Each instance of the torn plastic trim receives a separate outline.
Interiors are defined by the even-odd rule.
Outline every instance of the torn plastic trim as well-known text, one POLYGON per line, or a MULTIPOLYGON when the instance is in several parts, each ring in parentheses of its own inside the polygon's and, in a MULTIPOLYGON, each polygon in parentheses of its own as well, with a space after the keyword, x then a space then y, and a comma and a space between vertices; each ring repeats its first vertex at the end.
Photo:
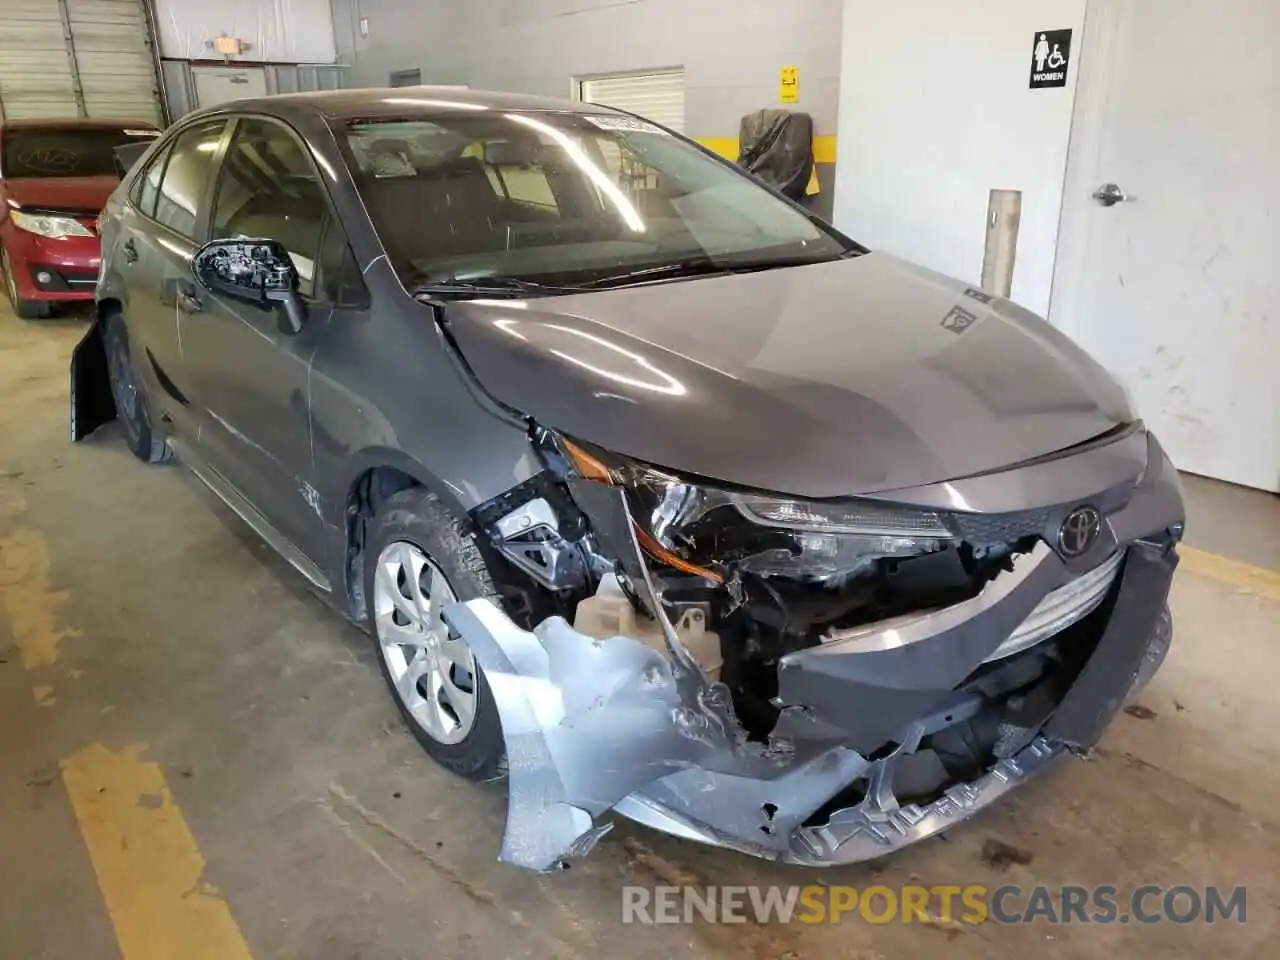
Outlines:
MULTIPOLYGON (((1038 541, 1030 552, 1012 555, 1012 569, 996 576, 984 586, 976 596, 937 610, 924 611, 831 633, 824 637, 822 645, 787 654, 780 660, 783 672, 805 659, 829 654, 838 655, 884 652, 927 641, 973 622, 989 626, 984 619, 991 612, 1006 607, 1029 606, 1027 616, 1032 615, 1038 603, 1052 594, 1039 589, 1048 584, 1055 586, 1064 577, 1064 568, 1050 547, 1042 541, 1038 541)), ((1012 633, 1006 632, 1003 637, 1012 637, 1012 633)))
MULTIPOLYGON (((1114 609, 1087 666, 1047 722, 1039 721, 976 782, 949 786, 942 798, 926 806, 900 805, 887 787, 895 761, 918 748, 943 700, 955 697, 952 670, 972 671, 1068 573, 1052 554, 1028 553, 1029 570, 1002 603, 933 639, 951 649, 944 657, 932 642, 837 655, 833 645, 811 649, 799 658, 823 669, 830 686, 812 688, 827 702, 783 707, 769 745, 749 742, 735 718, 727 688, 707 681, 666 622, 670 658, 635 638, 593 639, 554 617, 525 632, 487 599, 453 604, 443 614, 469 645, 487 677, 504 732, 509 762, 509 807, 500 860, 542 872, 589 851, 610 826, 595 821, 611 808, 668 832, 759 856, 814 865, 850 862, 884 854, 969 817, 1067 751, 1088 751, 1124 696, 1159 666, 1163 607, 1177 556, 1135 543, 1126 551, 1114 609), (850 703, 850 716, 863 734, 898 719, 871 747, 894 740, 894 753, 874 761, 832 707, 850 703), (862 776, 870 786, 861 802, 830 815, 821 827, 806 823, 824 804, 862 776), (941 655, 946 662, 940 672, 929 665, 941 655)), ((596 533, 623 545, 614 555, 635 564, 633 584, 653 602, 653 588, 630 532, 630 517, 620 491, 593 484, 601 500, 588 508, 596 533)))
POLYGON ((988 772, 973 782, 953 784, 939 799, 923 807, 913 804, 901 806, 886 785, 892 779, 891 761, 908 752, 902 749, 884 761, 871 780, 866 800, 857 806, 835 812, 824 825, 799 829, 785 860, 809 866, 828 866, 857 862, 878 857, 936 834, 972 816, 1043 771, 1070 751, 1067 745, 1038 736, 1016 756, 998 761, 988 772))
POLYGON ((988 663, 1011 656, 1033 646, 1084 618, 1102 603, 1117 578, 1125 552, 1122 548, 1093 570, 1069 581, 1048 594, 1003 643, 983 661, 988 663))
POLYGON ((951 785, 938 800, 926 805, 900 805, 892 790, 893 764, 916 750, 925 731, 919 727, 888 756, 868 766, 866 795, 857 805, 834 812, 823 825, 802 827, 795 835, 787 860, 813 866, 855 862, 883 855, 937 833, 973 815, 1049 767, 1056 760, 1070 753, 1087 753, 1122 703, 1140 693, 1163 663, 1173 639, 1172 619, 1166 600, 1176 559, 1135 548, 1126 574, 1128 591, 1117 600, 1116 608, 1084 670, 1044 726, 1026 731, 1026 745, 1011 756, 1000 759, 976 781, 951 785))
POLYGON ((602 833, 594 820, 631 793, 669 775, 697 768, 701 774, 739 777, 743 784, 772 784, 771 795, 786 796, 803 784, 808 802, 795 812, 801 821, 865 767, 865 759, 846 748, 814 738, 803 751, 778 743, 767 746, 748 742, 732 718, 727 690, 718 684, 700 683, 691 699, 680 691, 673 664, 650 646, 626 636, 600 641, 579 633, 560 617, 549 618, 530 633, 519 628, 488 599, 451 604, 443 614, 470 646, 485 675, 501 720, 508 757, 508 816, 499 859, 540 872, 556 868, 566 857, 585 854, 602 833))
POLYGON ((520 629, 488 599, 451 604, 442 614, 466 642, 484 671, 500 717, 508 756, 508 815, 500 859, 538 871, 556 868, 566 857, 585 854, 608 828, 595 826, 595 818, 644 785, 689 767, 761 781, 773 781, 815 762, 839 780, 820 791, 807 815, 866 764, 860 756, 825 739, 817 727, 801 751, 790 742, 750 743, 735 717, 728 687, 708 680, 666 617, 634 537, 634 527, 623 491, 595 483, 579 483, 574 494, 591 517, 597 536, 623 564, 663 630, 669 657, 631 637, 597 640, 575 631, 562 617, 547 618, 531 632, 520 629))
MULTIPOLYGON (((665 660, 654 649, 624 637, 599 642, 576 633, 558 618, 545 622, 534 635, 515 627, 489 600, 477 600, 447 608, 446 617, 464 634, 484 669, 502 720, 509 756, 509 811, 500 860, 542 872, 558 867, 567 858, 585 855, 612 826, 595 820, 608 809, 665 833, 759 857, 810 866, 833 866, 883 856, 967 820, 1070 753, 1084 753, 1092 746, 1033 732, 1026 745, 971 782, 952 784, 935 802, 900 804, 892 789, 894 765, 919 748, 922 738, 978 711, 978 697, 913 722, 890 755, 871 762, 844 745, 833 745, 804 759, 780 749, 767 753, 737 750, 708 736, 679 697, 665 660), (864 798, 814 826, 806 823, 816 810, 860 776, 869 782, 864 798)), ((1142 592, 1131 604, 1139 616, 1157 602, 1161 611, 1145 636, 1133 636, 1128 617, 1100 644, 1097 665, 1121 700, 1138 694, 1159 667, 1172 641, 1171 618, 1157 582, 1155 593, 1142 592), (1114 669, 1122 658, 1132 665, 1118 675, 1114 669)), ((802 713, 792 718, 818 736, 822 725, 802 713)), ((1108 718, 1117 704, 1113 695, 1100 698, 1108 718)))
POLYGON ((111 392, 101 321, 95 321, 86 331, 72 352, 69 373, 69 432, 72 443, 82 440, 104 424, 116 418, 115 402, 111 392))

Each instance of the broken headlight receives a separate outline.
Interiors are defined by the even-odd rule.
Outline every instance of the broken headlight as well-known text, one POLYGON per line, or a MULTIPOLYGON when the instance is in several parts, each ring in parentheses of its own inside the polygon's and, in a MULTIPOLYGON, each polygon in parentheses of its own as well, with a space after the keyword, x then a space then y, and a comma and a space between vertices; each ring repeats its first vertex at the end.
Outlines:
POLYGON ((561 438, 562 447, 582 477, 625 488, 636 527, 637 541, 647 554, 677 569, 723 583, 726 565, 737 563, 759 575, 788 575, 816 579, 854 575, 880 558, 916 556, 945 548, 956 540, 942 513, 926 509, 862 499, 814 501, 767 494, 742 492, 688 480, 661 470, 561 438))

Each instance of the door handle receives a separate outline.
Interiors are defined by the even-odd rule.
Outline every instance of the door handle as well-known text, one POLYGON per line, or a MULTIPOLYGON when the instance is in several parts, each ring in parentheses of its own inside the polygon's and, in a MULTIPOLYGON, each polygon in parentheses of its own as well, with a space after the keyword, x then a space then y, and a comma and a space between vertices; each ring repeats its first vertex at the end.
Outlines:
POLYGON ((138 262, 139 256, 134 239, 131 238, 122 245, 122 250, 125 261, 128 265, 138 262))
POLYGON ((1092 198, 1104 207, 1110 207, 1118 203, 1135 201, 1136 197, 1126 194, 1114 183, 1105 183, 1092 193, 1092 198))
POLYGON ((188 281, 182 281, 177 284, 177 307, 187 314, 194 314, 202 312, 203 308, 202 302, 197 295, 194 285, 188 281))

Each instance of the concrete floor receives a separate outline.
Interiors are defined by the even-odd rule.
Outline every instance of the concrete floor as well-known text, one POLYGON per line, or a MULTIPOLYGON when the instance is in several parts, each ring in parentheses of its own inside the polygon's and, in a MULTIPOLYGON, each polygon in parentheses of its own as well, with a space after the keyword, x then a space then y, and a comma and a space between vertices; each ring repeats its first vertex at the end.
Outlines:
POLYGON ((1033 954, 1048 957, 1258 957, 1275 950, 1280 857, 1274 801, 1280 792, 1279 597, 1280 571, 1280 499, 1191 479, 1190 555, 1173 586, 1177 634, 1170 658, 1132 715, 1120 715, 1092 760, 1066 763, 987 814, 885 862, 814 874, 672 840, 621 822, 590 858, 558 876, 532 876, 495 862, 505 803, 500 787, 469 785, 436 769, 399 724, 366 640, 308 595, 299 578, 180 468, 145 468, 108 436, 72 448, 66 441, 66 363, 84 324, 73 319, 25 325, 0 308, 0 958, 142 959, 183 956, 280 958, 587 957, 915 958, 1033 954), (621 926, 621 887, 630 884, 811 884, 981 884, 1248 885, 1248 922, 1243 925, 978 926, 838 924, 621 926), (194 924, 209 924, 202 948, 180 953, 174 946, 194 924), (982 854, 993 838, 1020 850, 1012 864, 982 854))

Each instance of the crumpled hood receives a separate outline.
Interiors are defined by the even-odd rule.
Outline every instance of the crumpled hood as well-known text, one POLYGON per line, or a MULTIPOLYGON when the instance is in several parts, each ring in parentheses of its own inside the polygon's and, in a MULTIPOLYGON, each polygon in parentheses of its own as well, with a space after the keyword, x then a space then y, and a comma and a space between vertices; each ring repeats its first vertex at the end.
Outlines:
POLYGON ((114 176, 83 177, 17 178, 4 181, 4 191, 8 198, 25 207, 54 209, 97 214, 102 209, 110 195, 119 184, 119 179, 114 176))
POLYGON ((891 490, 987 472, 1089 440, 1132 417, 1124 393, 1107 372, 1047 323, 1019 307, 880 252, 852 260, 523 301, 476 300, 448 303, 444 316, 451 333, 482 386, 499 400, 551 428, 655 465, 755 488, 817 498, 891 490))

